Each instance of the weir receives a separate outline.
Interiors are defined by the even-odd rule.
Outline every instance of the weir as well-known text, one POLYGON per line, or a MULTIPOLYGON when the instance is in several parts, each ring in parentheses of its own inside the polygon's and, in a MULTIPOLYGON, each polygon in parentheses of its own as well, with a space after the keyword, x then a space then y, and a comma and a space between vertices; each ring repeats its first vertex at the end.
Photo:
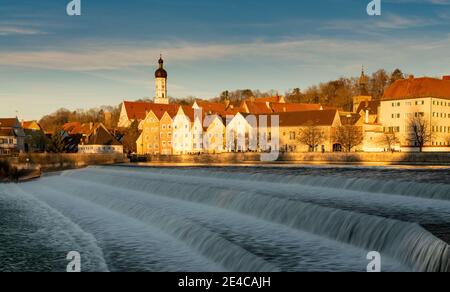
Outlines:
MULTIPOLYGON (((301 262, 311 263, 311 270, 348 270, 352 266, 363 272, 366 266, 365 255, 370 251, 379 251, 383 257, 385 270, 443 271, 450 271, 450 256, 449 245, 420 226, 414 219, 419 217, 423 210, 428 208, 428 213, 423 220, 442 224, 450 222, 450 203, 432 196, 426 199, 394 194, 387 188, 371 186, 364 191, 330 186, 314 187, 301 181, 311 179, 292 176, 287 178, 258 173, 239 174, 216 171, 167 169, 141 169, 106 167, 93 167, 87 169, 63 172, 60 176, 45 177, 38 182, 31 182, 17 186, 17 191, 32 195, 59 210, 69 210, 86 201, 92 209, 91 216, 95 216, 96 209, 128 217, 159 230, 214 263, 229 271, 249 271, 308 270, 308 265, 302 265, 301 262), (377 207, 385 210, 376 214, 366 207, 362 207, 365 198, 370 202, 372 197, 376 197, 377 207), (399 205, 404 205, 408 208, 397 214, 389 200, 398 200, 399 205), (405 214, 407 221, 400 220, 405 214), (387 199, 384 207, 382 197, 387 199), (315 194, 319 199, 312 201, 315 194)), ((80 220, 78 212, 65 211, 71 220, 80 220)), ((100 219, 87 220, 83 215, 82 229, 100 219)), ((444 190, 449 186, 442 184, 444 190)))

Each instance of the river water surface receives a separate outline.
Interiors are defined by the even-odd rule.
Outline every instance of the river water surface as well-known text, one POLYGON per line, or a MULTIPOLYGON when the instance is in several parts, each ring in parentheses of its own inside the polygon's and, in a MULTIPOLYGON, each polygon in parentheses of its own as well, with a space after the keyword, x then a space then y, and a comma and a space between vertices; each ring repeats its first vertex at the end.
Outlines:
POLYGON ((323 166, 291 167, 239 166, 227 167, 151 167, 101 166, 67 171, 45 176, 38 180, 20 184, 0 184, 0 271, 65 271, 67 263, 66 256, 69 251, 81 252, 82 271, 366 271, 368 251, 379 251, 382 257, 382 271, 450 271, 450 168, 327 167, 323 166))

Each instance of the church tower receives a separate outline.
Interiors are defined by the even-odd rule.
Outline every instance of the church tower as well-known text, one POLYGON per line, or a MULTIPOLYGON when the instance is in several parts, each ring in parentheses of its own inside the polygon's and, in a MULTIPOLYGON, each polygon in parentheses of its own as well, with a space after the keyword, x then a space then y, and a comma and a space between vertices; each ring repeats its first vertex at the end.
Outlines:
POLYGON ((362 69, 360 78, 358 84, 359 82, 359 95, 362 96, 369 96, 368 89, 367 90, 368 83, 368 79, 365 74, 364 70, 364 66, 362 69))
POLYGON ((154 102, 156 104, 169 104, 169 100, 167 94, 167 74, 166 70, 164 70, 163 66, 164 62, 161 56, 158 62, 159 63, 159 67, 155 72, 156 92, 156 96, 154 102))
POLYGON ((353 111, 355 114, 357 110, 362 102, 366 102, 366 103, 372 100, 372 96, 370 96, 368 89, 368 78, 365 74, 363 66, 361 73, 358 83, 359 89, 359 95, 353 97, 353 111))

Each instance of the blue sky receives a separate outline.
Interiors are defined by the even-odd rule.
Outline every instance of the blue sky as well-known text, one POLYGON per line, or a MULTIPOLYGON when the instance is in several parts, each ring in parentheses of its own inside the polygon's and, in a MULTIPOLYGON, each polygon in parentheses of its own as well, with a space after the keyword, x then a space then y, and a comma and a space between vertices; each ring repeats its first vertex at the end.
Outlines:
POLYGON ((371 72, 381 68, 392 70, 399 66, 405 72, 417 75, 439 76, 450 74, 450 0, 382 0, 382 17, 368 17, 366 7, 370 0, 322 0, 310 1, 288 0, 271 1, 265 0, 82 0, 82 17, 70 17, 66 15, 67 0, 0 0, 0 116, 14 116, 17 110, 21 119, 36 119, 61 107, 72 109, 118 104, 125 99, 131 100, 154 95, 153 73, 160 53, 164 55, 169 76, 169 95, 176 97, 194 96, 202 98, 211 98, 223 91, 244 88, 285 91, 297 87, 304 88, 317 83, 341 77, 358 75, 362 64, 371 72))

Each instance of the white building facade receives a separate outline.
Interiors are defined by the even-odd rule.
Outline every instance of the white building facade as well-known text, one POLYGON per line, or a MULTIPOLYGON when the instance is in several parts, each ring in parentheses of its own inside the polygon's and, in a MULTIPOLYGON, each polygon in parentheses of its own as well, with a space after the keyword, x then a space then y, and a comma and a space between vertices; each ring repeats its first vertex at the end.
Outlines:
POLYGON ((412 130, 411 125, 411 121, 419 118, 424 120, 430 138, 425 144, 423 148, 423 152, 450 152, 450 77, 444 77, 443 79, 429 78, 415 78, 411 77, 408 79, 400 80, 395 82, 391 87, 387 89, 381 102, 380 113, 380 122, 384 128, 384 132, 394 132, 399 140, 398 150, 407 152, 414 151, 418 151, 418 145, 411 138, 412 130))

